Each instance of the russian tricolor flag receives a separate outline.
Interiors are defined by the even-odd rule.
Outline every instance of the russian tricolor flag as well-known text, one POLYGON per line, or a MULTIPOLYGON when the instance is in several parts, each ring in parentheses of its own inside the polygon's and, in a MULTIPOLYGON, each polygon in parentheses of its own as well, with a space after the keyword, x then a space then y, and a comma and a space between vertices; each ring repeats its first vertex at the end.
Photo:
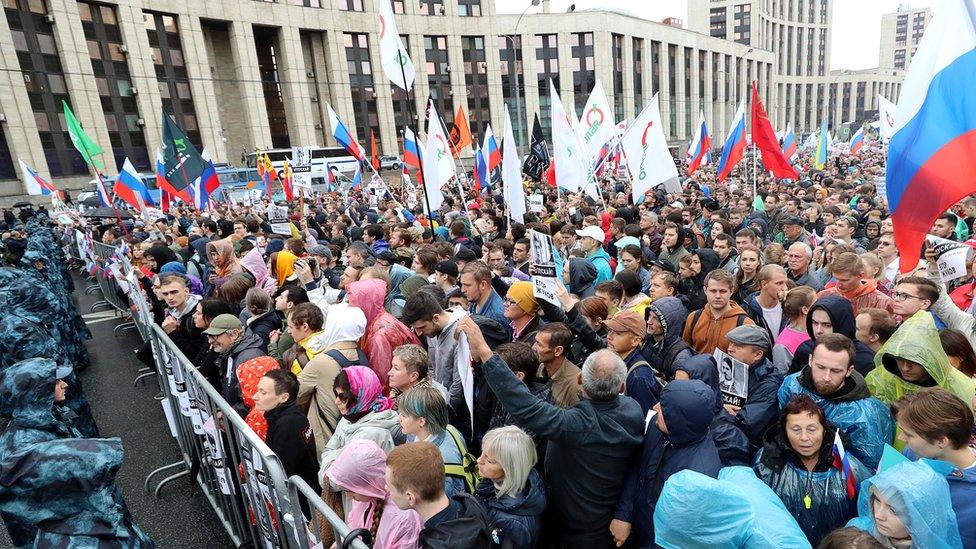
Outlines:
POLYGON ((486 128, 485 134, 483 140, 484 145, 483 146, 484 155, 487 160, 488 174, 492 173, 501 164, 502 158, 502 154, 500 149, 489 124, 486 128))
POLYGON ((126 158, 113 188, 114 194, 138 211, 144 211, 147 204, 151 205, 155 205, 147 188, 143 182, 140 175, 133 166, 128 158, 126 158))
POLYGON ((895 113, 894 134, 890 142, 886 172, 887 198, 898 248, 901 252, 900 268, 903 273, 915 269, 924 237, 938 216, 964 197, 976 191, 976 89, 972 85, 972 78, 976 71, 976 2, 972 0, 950 0, 943 3, 930 22, 906 74, 895 113))
POLYGON ((727 178, 736 164, 741 160, 746 143, 745 134, 745 118, 744 114, 745 100, 743 99, 738 108, 732 122, 727 138, 723 147, 718 167, 718 180, 723 181, 727 178))
POLYGON ((863 146, 864 132, 864 127, 862 126, 855 132, 851 139, 849 147, 852 155, 858 153, 863 146))
POLYGON ((47 196, 58 191, 56 187, 51 183, 40 177, 38 173, 21 160, 18 159, 26 189, 29 195, 40 195, 47 196))
POLYGON ((783 143, 782 148, 784 156, 790 161, 793 162, 798 154, 798 148, 796 138, 790 122, 787 128, 786 133, 783 139, 783 143))
POLYGON ((365 155, 363 150, 332 108, 329 104, 328 112, 333 136, 339 144, 358 160, 362 161, 365 160, 365 155))
POLYGON ((702 165, 711 163, 711 156, 710 152, 711 146, 711 141, 704 117, 703 111, 700 111, 699 123, 696 131, 687 151, 687 158, 688 164, 687 173, 690 175, 702 165))
POLYGON ((835 436, 832 449, 833 463, 833 467, 839 470, 842 478, 845 483, 845 487, 848 499, 852 500, 855 498, 857 489, 857 480, 851 466, 849 458, 840 437, 840 430, 835 430, 835 436))
POLYGON ((351 188, 357 188, 361 185, 362 179, 362 173, 361 164, 357 162, 356 170, 354 175, 351 181, 351 188))
POLYGON ((475 163, 473 177, 474 175, 475 190, 480 191, 490 186, 490 182, 488 175, 487 162, 482 149, 478 149, 475 154, 475 163))
POLYGON ((405 131, 403 162, 407 165, 412 167, 415 169, 420 169, 421 165, 420 160, 420 151, 418 147, 416 136, 410 128, 406 128, 405 131))

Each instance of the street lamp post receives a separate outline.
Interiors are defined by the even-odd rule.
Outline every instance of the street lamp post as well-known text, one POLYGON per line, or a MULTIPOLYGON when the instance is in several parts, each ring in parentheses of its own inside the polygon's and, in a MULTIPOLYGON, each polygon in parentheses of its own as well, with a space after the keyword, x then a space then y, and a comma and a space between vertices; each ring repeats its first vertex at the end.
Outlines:
POLYGON ((518 81, 519 75, 515 68, 515 58, 518 52, 521 48, 521 40, 516 43, 515 37, 518 36, 518 29, 522 19, 529 9, 540 4, 540 0, 531 0, 530 4, 525 8, 518 18, 512 34, 502 34, 509 42, 511 46, 512 58, 509 62, 510 76, 513 76, 510 82, 512 96, 516 103, 516 118, 522 122, 526 122, 523 116, 520 98, 518 92, 518 81))

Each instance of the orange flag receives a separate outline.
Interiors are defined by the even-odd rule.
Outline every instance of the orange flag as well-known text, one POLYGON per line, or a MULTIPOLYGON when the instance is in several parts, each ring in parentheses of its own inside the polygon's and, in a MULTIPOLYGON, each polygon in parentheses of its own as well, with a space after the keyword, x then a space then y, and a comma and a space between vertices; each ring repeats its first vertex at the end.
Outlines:
POLYGON ((374 170, 378 171, 380 167, 377 148, 377 144, 374 131, 371 129, 370 141, 371 143, 371 164, 374 170))
POLYGON ((472 145, 472 137, 467 119, 462 105, 459 106, 449 138, 453 156, 457 158, 462 150, 466 147, 472 145))

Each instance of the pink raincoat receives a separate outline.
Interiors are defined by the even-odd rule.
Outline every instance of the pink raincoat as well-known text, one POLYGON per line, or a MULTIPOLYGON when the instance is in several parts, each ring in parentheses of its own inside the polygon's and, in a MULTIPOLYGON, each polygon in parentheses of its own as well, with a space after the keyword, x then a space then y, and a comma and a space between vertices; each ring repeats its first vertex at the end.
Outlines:
POLYGON ((367 502, 357 501, 350 497, 351 504, 347 510, 346 521, 351 529, 363 528, 368 529, 372 526, 377 505, 384 505, 374 544, 377 549, 415 549, 418 545, 419 534, 423 526, 419 514, 412 510, 401 510, 391 500, 385 488, 386 454, 374 441, 362 439, 354 439, 345 446, 337 458, 327 469, 327 474, 331 482, 345 491, 373 498, 367 502))
POLYGON ((389 393, 388 373, 391 367, 393 349, 405 344, 419 344, 418 338, 408 327, 383 309, 387 290, 384 280, 370 279, 353 282, 347 289, 349 304, 359 308, 364 312, 367 320, 367 328, 361 346, 369 361, 370 365, 382 383, 385 395, 389 393))
POLYGON ((255 278, 255 286, 263 289, 270 294, 274 294, 277 288, 277 282, 275 278, 269 276, 269 270, 260 252, 257 248, 253 248, 244 255, 240 260, 241 266, 255 278))

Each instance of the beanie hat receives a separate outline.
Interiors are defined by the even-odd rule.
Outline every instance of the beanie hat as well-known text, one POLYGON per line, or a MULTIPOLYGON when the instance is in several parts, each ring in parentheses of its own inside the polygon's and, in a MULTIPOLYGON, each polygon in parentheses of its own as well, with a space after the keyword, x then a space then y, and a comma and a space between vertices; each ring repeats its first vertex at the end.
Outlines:
POLYGON ((507 293, 507 297, 514 301, 526 314, 535 315, 539 309, 539 305, 533 294, 533 283, 526 281, 517 281, 511 285, 507 293))

